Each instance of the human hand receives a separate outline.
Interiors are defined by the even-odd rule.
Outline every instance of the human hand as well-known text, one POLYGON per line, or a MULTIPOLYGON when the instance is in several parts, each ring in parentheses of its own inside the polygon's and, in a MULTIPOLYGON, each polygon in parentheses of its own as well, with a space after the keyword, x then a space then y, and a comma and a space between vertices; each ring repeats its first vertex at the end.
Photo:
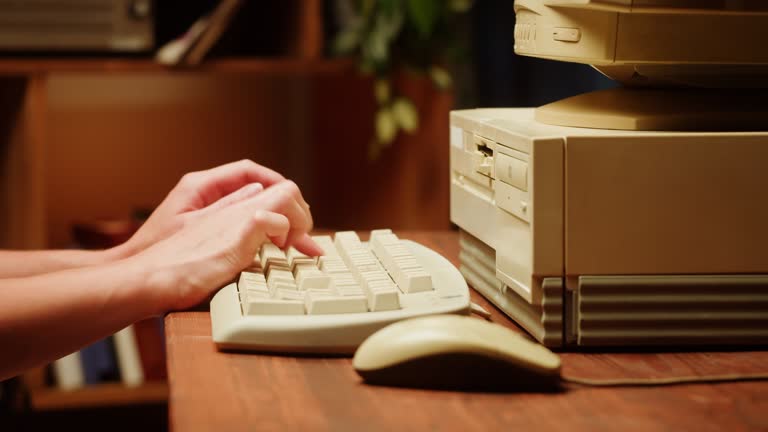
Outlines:
MULTIPOLYGON (((169 236, 181 229, 192 221, 230 205, 252 197, 264 189, 285 180, 283 176, 274 171, 248 160, 237 161, 207 170, 185 174, 141 228, 122 247, 126 255, 132 255, 169 236)), ((305 201, 299 196, 301 205, 308 209, 305 201)))
POLYGON ((269 238, 280 247, 292 243, 306 254, 317 255, 323 252, 307 234, 312 226, 311 219, 302 207, 301 196, 295 184, 289 181, 283 181, 252 197, 210 212, 188 224, 176 233, 127 260, 149 275, 146 298, 160 309, 155 313, 187 308, 204 301, 211 293, 232 279, 252 262, 259 247, 269 238))

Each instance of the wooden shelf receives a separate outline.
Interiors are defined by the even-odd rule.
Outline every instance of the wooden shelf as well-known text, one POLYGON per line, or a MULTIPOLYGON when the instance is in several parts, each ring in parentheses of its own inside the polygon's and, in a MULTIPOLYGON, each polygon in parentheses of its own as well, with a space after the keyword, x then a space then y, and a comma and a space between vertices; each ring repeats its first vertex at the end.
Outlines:
POLYGON ((337 72, 353 67, 354 63, 347 59, 314 59, 288 58, 231 58, 210 60, 197 67, 170 67, 159 64, 150 59, 133 58, 22 58, 0 57, 0 75, 30 75, 52 73, 194 73, 202 72, 266 74, 308 74, 337 72))
POLYGON ((32 390, 31 401, 33 409, 40 411, 79 408, 87 408, 130 405, 167 403, 169 394, 167 382, 146 382, 140 386, 134 387, 127 387, 120 383, 106 383, 69 391, 65 391, 52 388, 40 388, 32 390))

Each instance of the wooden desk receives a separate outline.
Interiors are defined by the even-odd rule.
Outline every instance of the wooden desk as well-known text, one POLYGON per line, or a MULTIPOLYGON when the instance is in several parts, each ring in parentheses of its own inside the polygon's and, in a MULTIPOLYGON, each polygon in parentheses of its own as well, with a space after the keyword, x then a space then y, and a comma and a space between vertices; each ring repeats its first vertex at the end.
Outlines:
MULTIPOLYGON (((369 431, 440 430, 462 431, 565 430, 609 430, 732 431, 768 429, 768 382, 754 382, 650 388, 579 388, 556 394, 502 394, 443 392, 367 386, 361 383, 348 358, 309 358, 217 352, 211 340, 210 315, 206 312, 184 312, 167 315, 166 322, 170 392, 170 423, 176 431, 213 430, 369 431)), ((563 374, 590 378, 651 377, 764 372, 768 370, 768 351, 735 352, 635 353, 562 353, 563 374)), ((458 237, 456 232, 399 232, 400 237, 415 240, 439 252, 458 264, 458 237)), ((505 316, 473 292, 473 300, 493 311, 493 321, 516 328, 505 316)))

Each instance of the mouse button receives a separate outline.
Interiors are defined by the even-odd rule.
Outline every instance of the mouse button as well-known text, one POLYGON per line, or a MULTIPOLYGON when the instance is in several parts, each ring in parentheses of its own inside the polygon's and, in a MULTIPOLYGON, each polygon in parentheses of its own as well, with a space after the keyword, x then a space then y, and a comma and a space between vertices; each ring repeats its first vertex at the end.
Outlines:
POLYGON ((486 345, 495 350, 503 343, 509 343, 518 339, 525 343, 524 336, 499 324, 489 322, 476 318, 468 318, 464 319, 464 324, 461 328, 465 334, 469 335, 479 343, 486 345))
POLYGON ((360 345, 353 359, 353 368, 360 370, 369 370, 390 367, 401 362, 432 355, 460 350, 464 344, 464 338, 454 333, 447 333, 438 329, 425 328, 411 333, 401 333, 393 337, 376 337, 381 335, 374 335, 360 345))
POLYGON ((529 340, 523 335, 501 325, 473 319, 473 323, 467 326, 472 329, 479 341, 500 354, 512 362, 517 363, 524 367, 535 369, 543 373, 550 373, 559 372, 561 364, 559 357, 544 346, 529 340))
POLYGON ((520 362, 525 366, 539 371, 543 373, 559 373, 561 366, 561 362, 559 356, 549 350, 545 347, 536 343, 529 341, 522 336, 500 340, 497 348, 503 354, 520 362))

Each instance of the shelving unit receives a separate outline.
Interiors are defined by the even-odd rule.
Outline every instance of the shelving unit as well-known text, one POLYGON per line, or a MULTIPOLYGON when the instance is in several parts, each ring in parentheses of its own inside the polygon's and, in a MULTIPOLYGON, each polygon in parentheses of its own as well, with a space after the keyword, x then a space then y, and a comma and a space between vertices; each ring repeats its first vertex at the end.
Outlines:
POLYGON ((131 387, 119 382, 107 382, 94 385, 90 385, 80 389, 70 390, 62 390, 46 384, 46 367, 40 367, 31 370, 24 374, 24 384, 29 393, 31 408, 36 411, 42 411, 107 407, 131 405, 160 404, 166 403, 168 399, 168 384, 164 381, 147 381, 138 386, 131 387))
POLYGON ((164 382, 148 382, 136 387, 127 387, 120 383, 106 383, 90 386, 74 391, 64 391, 50 388, 40 389, 31 393, 31 402, 32 408, 39 411, 58 410, 74 408, 93 408, 109 406, 117 406, 147 404, 160 404, 168 401, 168 384, 164 382))
POLYGON ((339 74, 354 69, 352 62, 344 60, 300 59, 223 59, 211 61, 197 68, 169 68, 146 59, 101 59, 95 58, 73 59, 24 59, 0 58, 0 103, 4 115, 0 121, 11 120, 6 126, 9 131, 4 160, 0 160, 0 176, 4 183, 0 187, 0 202, 9 212, 0 216, 0 247, 20 249, 46 248, 45 194, 44 185, 46 143, 47 139, 47 99, 48 79, 55 74, 82 73, 113 74, 148 74, 168 76, 177 76, 185 74, 229 74, 283 76, 307 76, 321 74, 339 74))
MULTIPOLYGON (((6 142, 0 142, 0 207, 9 210, 0 214, 0 247, 23 249, 46 248, 45 191, 44 177, 47 136, 47 96, 49 79, 52 75, 75 73, 118 74, 149 74, 171 76, 182 74, 229 74, 287 76, 335 73, 352 67, 349 61, 323 60, 323 33, 322 0, 292 0, 277 9, 281 15, 279 19, 285 27, 282 33, 274 36, 285 38, 280 48, 284 51, 279 57, 261 58, 238 58, 209 60, 194 68, 171 68, 156 63, 150 58, 118 58, 113 56, 77 58, 73 57, 49 58, 0 56, 0 140, 7 136, 6 142)), ((263 6, 266 14, 270 13, 269 6, 263 6)))
POLYGON ((302 75, 318 73, 334 73, 353 67, 352 62, 344 59, 306 59, 296 58, 274 59, 234 58, 210 60, 197 67, 170 67, 159 64, 150 59, 114 58, 43 58, 45 59, 0 57, 0 76, 13 77, 23 76, 33 80, 50 74, 71 73, 149 73, 154 74, 211 73, 236 74, 240 73, 257 74, 293 74, 302 75))

